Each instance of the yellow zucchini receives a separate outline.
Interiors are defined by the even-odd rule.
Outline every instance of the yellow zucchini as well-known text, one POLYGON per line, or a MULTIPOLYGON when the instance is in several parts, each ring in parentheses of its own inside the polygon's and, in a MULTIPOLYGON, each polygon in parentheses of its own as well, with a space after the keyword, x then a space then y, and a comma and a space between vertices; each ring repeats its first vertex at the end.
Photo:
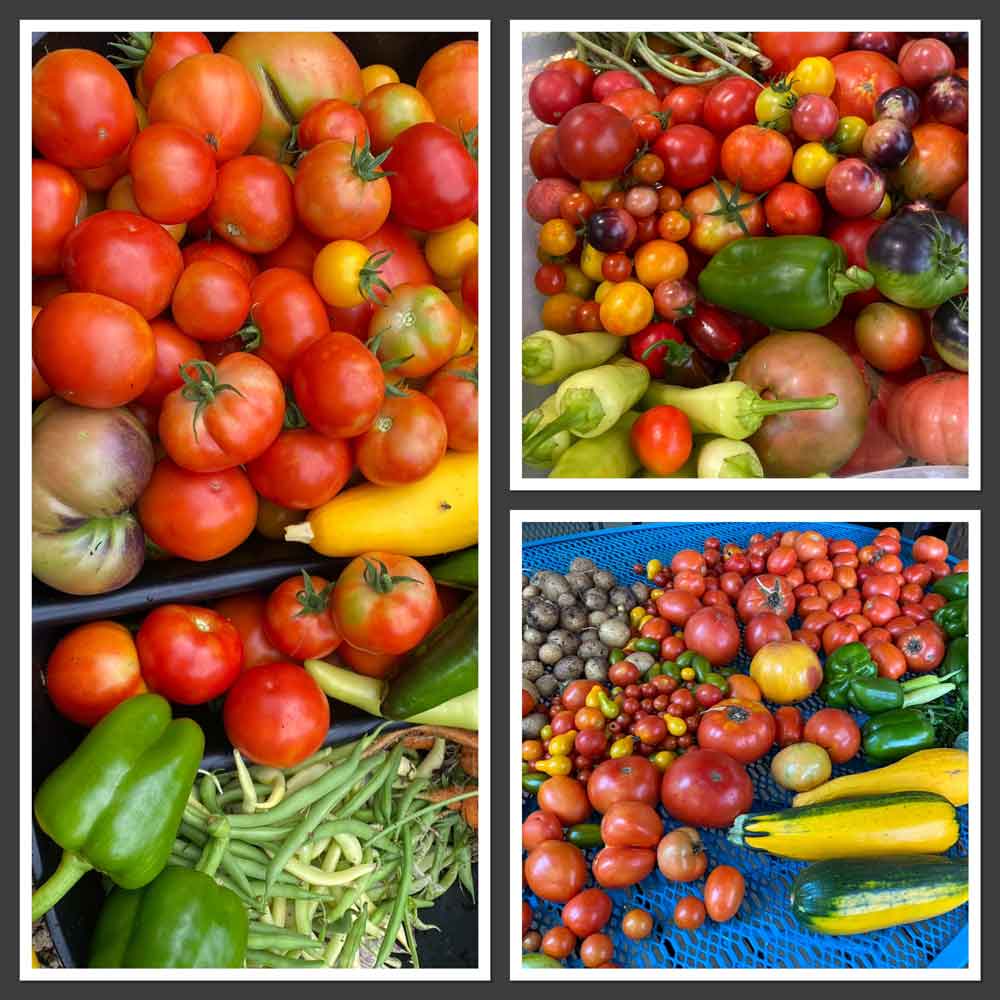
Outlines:
POLYGON ((923 792, 902 792, 883 795, 839 800, 764 814, 745 814, 738 817, 728 833, 728 839, 736 844, 782 857, 812 861, 897 854, 938 853, 948 850, 958 839, 959 829, 954 807, 940 795, 923 792))
POLYGON ((793 882, 790 901, 793 914, 805 927, 824 934, 837 935, 857 934, 927 919, 948 912, 966 902, 968 897, 968 860, 917 855, 822 861, 801 871, 793 882))
POLYGON ((799 807, 849 797, 877 795, 905 791, 922 791, 935 793, 944 797, 956 807, 968 803, 968 755, 966 751, 952 748, 939 748, 919 751, 885 767, 838 777, 808 791, 797 794, 793 800, 793 805, 799 807))
POLYGON ((448 451, 431 474, 416 482, 401 486, 379 486, 367 483, 344 491, 322 506, 310 512, 307 521, 286 528, 285 540, 308 543, 323 556, 352 557, 370 551, 386 551, 421 557, 454 551, 476 544, 478 537, 478 454, 448 451))

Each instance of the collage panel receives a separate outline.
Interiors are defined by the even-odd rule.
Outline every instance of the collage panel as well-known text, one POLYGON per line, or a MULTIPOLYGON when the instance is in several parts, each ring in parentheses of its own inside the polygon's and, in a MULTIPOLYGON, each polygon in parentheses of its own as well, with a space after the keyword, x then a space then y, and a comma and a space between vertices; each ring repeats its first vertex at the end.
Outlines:
POLYGON ((797 489, 830 489, 979 488, 979 399, 978 324, 978 234, 968 218, 979 210, 978 23, 955 22, 956 31, 855 30, 910 25, 868 23, 830 32, 724 30, 710 21, 513 21, 511 40, 511 212, 522 255, 510 263, 513 312, 521 315, 521 340, 511 344, 512 390, 521 387, 521 425, 510 424, 511 489, 574 489, 595 478, 636 488, 700 489, 702 479, 740 478, 739 489, 768 489, 770 479, 794 480, 797 489))
POLYGON ((488 135, 489 21, 154 22, 22 22, 22 252, 22 497, 31 497, 31 536, 23 516, 21 646, 32 667, 21 671, 20 970, 26 980, 187 978, 191 979, 488 979, 489 750, 478 734, 489 713, 489 687, 479 681, 480 628, 488 648, 488 580, 479 591, 479 524, 479 268, 488 313, 488 212, 488 135))
POLYGON ((510 603, 512 641, 522 643, 520 690, 511 690, 512 728, 520 717, 520 735, 511 749, 511 827, 521 822, 521 843, 510 845, 511 924, 521 918, 520 943, 511 932, 511 976, 516 979, 645 977, 654 970, 694 978, 979 978, 980 846, 979 757, 979 596, 968 575, 980 555, 978 512, 770 512, 755 521, 733 519, 729 512, 702 512, 667 522, 650 510, 625 523, 615 511, 578 512, 590 521, 552 521, 546 511, 513 511, 510 546, 522 569, 510 603))

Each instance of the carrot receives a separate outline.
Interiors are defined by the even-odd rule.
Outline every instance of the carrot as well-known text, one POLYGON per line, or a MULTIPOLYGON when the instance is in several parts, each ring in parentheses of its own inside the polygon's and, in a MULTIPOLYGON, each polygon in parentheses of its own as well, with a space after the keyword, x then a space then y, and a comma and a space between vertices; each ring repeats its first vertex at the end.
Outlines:
POLYGON ((463 818, 469 827, 474 830, 478 830, 478 796, 461 801, 461 811, 463 818))
POLYGON ((470 747, 464 747, 460 756, 460 765, 465 773, 471 777, 478 777, 478 750, 470 747))
MULTIPOLYGON (((421 793, 418 797, 426 801, 433 802, 440 802, 461 794, 471 790, 465 787, 456 785, 444 788, 429 789, 421 793)), ((454 811, 459 811, 462 807, 464 801, 471 801, 471 799, 454 802, 448 804, 447 809, 454 811)))
POLYGON ((427 725, 420 725, 401 729, 382 735, 370 745, 362 756, 366 757, 379 752, 401 739, 411 740, 416 739, 429 738, 432 744, 434 737, 442 737, 448 741, 457 743, 464 747, 478 749, 478 733, 451 727, 427 725))

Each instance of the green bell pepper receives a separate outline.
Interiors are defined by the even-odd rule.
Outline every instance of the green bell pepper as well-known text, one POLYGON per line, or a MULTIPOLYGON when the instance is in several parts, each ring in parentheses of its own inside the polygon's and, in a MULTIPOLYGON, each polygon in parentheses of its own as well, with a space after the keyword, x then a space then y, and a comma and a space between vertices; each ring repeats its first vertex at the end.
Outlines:
POLYGON ((167 867, 147 886, 136 890, 114 889, 100 911, 91 944, 90 968, 240 968, 244 963, 248 937, 248 914, 242 902, 231 890, 217 884, 209 874, 196 869, 167 867))
POLYGON ((902 707, 904 703, 904 693, 900 684, 893 679, 880 677, 851 680, 849 687, 849 702, 855 708, 869 715, 875 715, 902 707))
POLYGON ((922 711, 911 708, 901 708, 869 718, 862 729, 862 746, 867 757, 876 762, 891 763, 917 751, 936 747, 937 741, 934 726, 922 711))
POLYGON ((949 602, 968 597, 968 573, 955 573, 938 579, 931 587, 931 592, 944 596, 949 602))
POLYGON ((118 886, 133 890, 148 884, 162 871, 168 859, 204 749, 204 736, 198 724, 188 719, 171 720, 171 706, 159 695, 147 693, 123 701, 88 733, 78 748, 44 780, 35 797, 35 814, 39 825, 65 852, 55 873, 33 894, 32 918, 38 920, 88 871, 94 868, 108 875, 118 886))
POLYGON ((949 639, 966 636, 968 632, 968 598, 962 598, 950 602, 934 612, 933 619, 944 632, 949 639))
POLYGON ((756 320, 770 327, 786 330, 813 330, 829 324, 839 314, 845 295, 872 288, 875 279, 868 271, 856 266, 848 267, 844 251, 837 243, 820 236, 744 237, 731 243, 713 256, 697 278, 701 295, 710 302, 756 320))
POLYGON ((852 704, 851 697, 852 682, 858 682, 877 677, 877 668, 870 656, 867 647, 859 641, 840 646, 827 657, 824 667, 824 682, 819 691, 821 697, 830 707, 847 708, 852 704))

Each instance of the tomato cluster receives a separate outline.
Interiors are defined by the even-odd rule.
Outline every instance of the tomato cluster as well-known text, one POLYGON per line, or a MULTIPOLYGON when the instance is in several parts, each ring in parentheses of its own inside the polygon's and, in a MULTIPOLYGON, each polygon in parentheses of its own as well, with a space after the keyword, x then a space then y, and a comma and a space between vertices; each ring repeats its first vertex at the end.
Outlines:
POLYGON ((53 395, 85 408, 130 407, 164 450, 137 510, 148 539, 165 552, 195 560, 215 559, 249 536, 262 508, 285 524, 336 495, 355 471, 377 485, 408 483, 427 476, 448 449, 477 450, 477 42, 456 41, 430 56, 412 87, 388 67, 361 68, 344 42, 332 34, 234 34, 218 53, 200 32, 162 32, 133 39, 134 92, 112 60, 90 50, 57 49, 38 60, 32 75, 32 160, 33 400, 53 395), (273 103, 278 91, 296 96, 280 113, 273 103))
MULTIPOLYGON (((753 79, 747 71, 696 85, 676 83, 652 71, 596 70, 575 57, 555 60, 533 79, 528 94, 531 110, 544 125, 531 142, 529 164, 535 180, 526 197, 526 212, 539 226, 535 287, 544 297, 540 327, 563 334, 601 330, 628 339, 627 353, 648 367, 652 377, 692 388, 723 380, 729 363, 769 332, 758 322, 699 300, 697 277, 712 257, 733 242, 747 237, 823 235, 841 246, 850 266, 865 267, 868 242, 887 218, 938 208, 968 225, 968 69, 962 40, 895 33, 754 33, 754 41, 771 63, 769 78, 753 79)), ((967 382, 968 358, 967 313, 959 297, 933 311, 907 307, 871 288, 847 295, 843 316, 821 331, 849 354, 867 380, 870 399, 867 433, 840 475, 892 469, 911 457, 935 464, 967 464, 967 451, 942 441, 943 424, 967 424, 967 382), (920 377, 943 368, 950 377, 931 381, 920 377), (913 384, 912 400, 895 390, 913 384)), ((643 466, 660 475, 675 471, 684 459, 665 469, 641 456, 643 466)))

